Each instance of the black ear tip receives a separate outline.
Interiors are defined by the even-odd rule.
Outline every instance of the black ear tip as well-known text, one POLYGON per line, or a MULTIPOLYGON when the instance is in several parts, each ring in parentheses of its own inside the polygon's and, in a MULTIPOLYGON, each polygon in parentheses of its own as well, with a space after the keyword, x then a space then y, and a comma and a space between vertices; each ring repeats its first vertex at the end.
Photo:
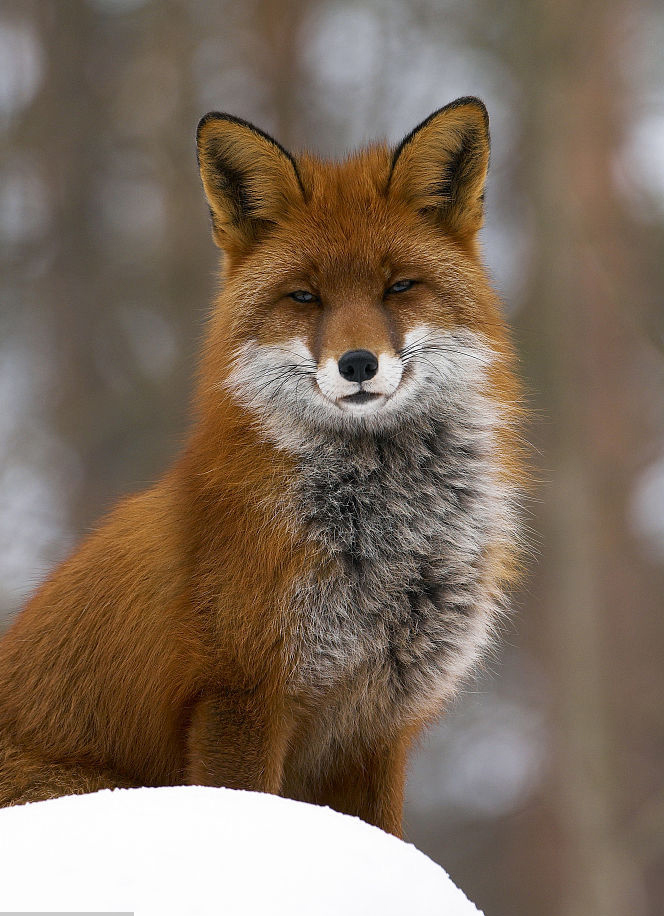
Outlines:
POLYGON ((449 111, 463 107, 473 107, 479 110, 483 118, 487 131, 489 127, 489 116, 487 108, 485 104, 479 97, 473 96, 465 96, 457 99, 442 108, 438 111, 449 111))
POLYGON ((199 121, 196 130, 196 141, 199 142, 202 130, 206 124, 212 121, 224 120, 244 124, 245 122, 238 118, 229 114, 216 111, 210 111, 203 116, 199 121))
POLYGON ((296 175, 298 183, 304 194, 304 190, 302 184, 295 159, 280 143, 267 133, 250 122, 242 118, 227 113, 215 111, 211 111, 204 115, 198 123, 196 133, 196 141, 199 159, 200 162, 200 155, 201 135, 204 127, 211 121, 222 121, 236 125, 250 132, 257 138, 268 143, 288 159, 291 163, 296 175))
POLYGON ((483 120, 484 128, 487 142, 489 142, 489 118, 487 109, 482 100, 477 97, 471 96, 465 96, 459 98, 436 110, 404 137, 400 144, 395 149, 392 158, 392 169, 404 148, 410 144, 421 130, 426 127, 433 121, 443 115, 459 108, 468 107, 474 108, 480 112, 483 120))

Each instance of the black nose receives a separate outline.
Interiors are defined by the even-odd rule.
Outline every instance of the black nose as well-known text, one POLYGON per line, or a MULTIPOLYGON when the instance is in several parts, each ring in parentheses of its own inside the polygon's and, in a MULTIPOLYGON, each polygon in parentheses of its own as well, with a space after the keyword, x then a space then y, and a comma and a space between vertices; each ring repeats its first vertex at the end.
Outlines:
POLYGON ((338 362, 339 373, 347 380, 360 383, 375 377, 378 367, 378 359, 373 353, 367 350, 351 350, 342 355, 338 362))

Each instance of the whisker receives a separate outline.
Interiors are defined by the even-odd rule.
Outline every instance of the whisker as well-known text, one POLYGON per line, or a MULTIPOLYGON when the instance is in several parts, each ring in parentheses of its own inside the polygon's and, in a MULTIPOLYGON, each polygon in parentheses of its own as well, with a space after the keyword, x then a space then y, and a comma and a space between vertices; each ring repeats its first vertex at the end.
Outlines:
POLYGON ((296 384, 294 392, 294 398, 296 403, 298 403, 299 399, 299 387, 304 378, 307 378, 305 374, 301 375, 296 384))
POLYGON ((278 374, 274 369, 270 373, 270 377, 254 391, 254 395, 248 403, 250 407, 266 390, 274 386, 281 377, 281 382, 276 390, 268 393, 268 397, 272 399, 276 398, 284 385, 292 378, 298 377, 312 377, 314 373, 307 370, 303 370, 297 366, 290 366, 280 370, 278 374))
POLYGON ((418 354, 410 359, 418 358, 422 361, 428 364, 440 378, 442 382, 446 384, 449 380, 445 378, 440 369, 430 360, 418 353, 418 354))
POLYGON ((286 374, 284 378, 276 391, 272 396, 272 399, 276 400, 278 398, 281 391, 286 383, 292 378, 301 373, 296 372, 294 373, 286 374))
POLYGON ((466 348, 456 347, 456 348, 430 344, 425 345, 413 344, 405 348, 399 352, 400 358, 406 361, 413 357, 423 353, 434 352, 448 353, 474 359, 488 365, 491 361, 488 357, 485 357, 466 348))
POLYGON ((430 341, 440 341, 440 333, 436 331, 431 331, 427 333, 420 336, 409 344, 404 349, 409 349, 410 347, 423 345, 430 341))
POLYGON ((302 357, 289 348, 281 347, 274 345, 270 345, 270 348, 285 353, 301 362, 302 365, 308 365, 317 368, 317 364, 315 359, 307 357, 302 357))
POLYGON ((279 377, 284 373, 292 374, 295 373, 300 373, 310 375, 316 374, 312 371, 296 365, 290 364, 283 364, 278 366, 273 366, 261 371, 261 379, 263 380, 267 379, 268 383, 272 379, 279 377))

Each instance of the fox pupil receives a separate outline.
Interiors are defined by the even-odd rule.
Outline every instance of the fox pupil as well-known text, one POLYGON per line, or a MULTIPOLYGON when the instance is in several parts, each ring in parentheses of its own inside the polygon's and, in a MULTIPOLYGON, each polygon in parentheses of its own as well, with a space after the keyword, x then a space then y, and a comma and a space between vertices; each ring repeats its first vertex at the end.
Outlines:
POLYGON ((291 298, 298 302, 303 303, 307 303, 315 301, 316 297, 308 291, 302 290, 298 290, 289 294, 291 298))
POLYGON ((388 288, 387 293, 398 293, 403 292, 409 289, 414 285, 414 281, 406 279, 398 281, 388 288))

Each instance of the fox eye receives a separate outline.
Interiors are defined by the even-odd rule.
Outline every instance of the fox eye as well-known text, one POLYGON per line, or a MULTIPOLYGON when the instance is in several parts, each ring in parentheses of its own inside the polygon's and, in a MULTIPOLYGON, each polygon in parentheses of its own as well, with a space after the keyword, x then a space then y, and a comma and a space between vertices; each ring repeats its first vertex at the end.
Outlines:
POLYGON ((296 290, 288 295, 298 303, 309 303, 318 301, 317 297, 309 291, 303 290, 296 290))
POLYGON ((386 290, 387 294, 404 292, 411 288, 414 285, 415 281, 407 279, 403 279, 395 283, 386 290))

